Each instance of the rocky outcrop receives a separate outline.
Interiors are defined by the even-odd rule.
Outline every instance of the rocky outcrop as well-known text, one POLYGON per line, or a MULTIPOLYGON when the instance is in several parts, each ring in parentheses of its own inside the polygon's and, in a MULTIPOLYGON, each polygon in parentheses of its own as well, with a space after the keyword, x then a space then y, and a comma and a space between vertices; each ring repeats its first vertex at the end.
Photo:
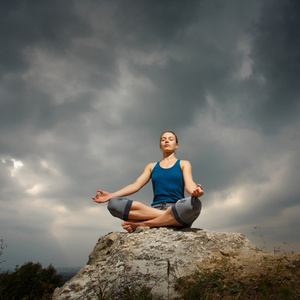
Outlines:
POLYGON ((79 271, 77 275, 60 288, 55 291, 53 300, 70 299, 99 299, 96 293, 109 293, 118 300, 118 293, 126 287, 137 286, 149 286, 153 295, 158 298, 171 299, 175 297, 174 284, 176 278, 194 273, 204 260, 216 254, 227 256, 234 256, 242 254, 251 254, 256 255, 259 251, 243 234, 215 232, 206 230, 197 229, 149 228, 139 227, 134 233, 114 232, 100 238, 89 256, 88 264, 79 271))

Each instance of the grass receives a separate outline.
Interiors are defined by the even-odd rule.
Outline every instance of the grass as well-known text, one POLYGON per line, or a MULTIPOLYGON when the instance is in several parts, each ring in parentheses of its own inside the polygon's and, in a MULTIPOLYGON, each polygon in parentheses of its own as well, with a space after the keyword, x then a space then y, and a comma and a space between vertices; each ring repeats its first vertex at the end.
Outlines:
MULTIPOLYGON (((214 256, 199 264, 199 270, 190 276, 182 277, 178 277, 176 273, 177 267, 173 265, 167 260, 168 299, 177 300, 210 300, 219 299, 226 300, 249 299, 258 300, 262 299, 283 300, 293 300, 300 299, 300 256, 294 255, 294 248, 290 255, 286 253, 279 255, 279 248, 273 253, 252 254, 233 256, 229 257, 220 251, 219 255, 214 256), (175 287, 177 294, 177 298, 170 298, 170 275, 176 278, 175 287)), ((106 290, 106 286, 101 286, 99 279, 99 287, 94 288, 94 295, 97 299, 108 300, 116 299, 121 300, 155 300, 159 299, 151 293, 152 287, 143 286, 141 287, 133 286, 124 288, 116 294, 111 293, 106 290)), ((266 243, 260 227, 254 227, 254 232, 263 242, 262 250, 266 251, 266 243)), ((164 278, 157 278, 158 281, 164 278)))
POLYGON ((257 273, 257 268, 253 268, 253 272, 247 272, 247 276, 243 276, 243 272, 239 272, 238 268, 234 265, 230 265, 228 257, 218 262, 218 266, 212 270, 200 270, 191 276, 177 279, 175 287, 180 296, 176 299, 193 300, 198 299, 202 300, 215 299, 275 299, 300 299, 300 260, 291 262, 283 259, 275 260, 267 258, 261 266, 261 271, 257 273))
MULTIPOLYGON (((300 262, 299 257, 291 259, 288 255, 274 256, 276 255, 269 256, 266 254, 255 260, 244 259, 242 264, 234 264, 232 258, 220 256, 216 258, 211 258, 210 261, 203 262, 202 267, 196 272, 190 276, 177 278, 175 285, 175 290, 178 294, 177 298, 168 298, 174 300, 195 300, 234 299, 252 299, 258 300, 262 299, 287 300, 295 300, 300 298, 300 262)), ((116 294, 109 294, 105 292, 105 287, 94 292, 97 299, 110 300, 114 299, 123 300, 151 300, 158 299, 152 295, 150 287, 143 286, 141 287, 131 286, 133 287, 126 287, 116 294)), ((172 267, 169 262, 167 266, 169 272, 172 267)))

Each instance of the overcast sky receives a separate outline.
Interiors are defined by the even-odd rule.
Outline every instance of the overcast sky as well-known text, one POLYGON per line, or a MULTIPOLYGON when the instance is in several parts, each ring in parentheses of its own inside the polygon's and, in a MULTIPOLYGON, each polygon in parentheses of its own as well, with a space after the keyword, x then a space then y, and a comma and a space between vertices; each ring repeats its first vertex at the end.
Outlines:
MULTIPOLYGON (((265 242, 268 250, 300 251, 299 229, 300 127, 299 112, 300 82, 300 1, 233 1, 154 0, 98 1, 28 1, 5 0, 0 5, 0 236, 7 246, 1 259, 7 261, 0 266, 3 270, 28 261, 39 262, 46 266, 53 262, 54 267, 85 265, 91 252, 99 237, 113 231, 123 231, 121 221, 112 217, 104 204, 95 204, 91 198, 99 188, 112 192, 132 183, 142 172, 147 163, 160 161, 159 138, 164 130, 175 130, 179 139, 178 158, 188 160, 192 163, 194 180, 202 185, 205 191, 202 213, 193 226, 210 230, 241 233, 262 248, 265 242)), ((152 201, 152 188, 150 183, 132 197, 150 205, 152 201)))

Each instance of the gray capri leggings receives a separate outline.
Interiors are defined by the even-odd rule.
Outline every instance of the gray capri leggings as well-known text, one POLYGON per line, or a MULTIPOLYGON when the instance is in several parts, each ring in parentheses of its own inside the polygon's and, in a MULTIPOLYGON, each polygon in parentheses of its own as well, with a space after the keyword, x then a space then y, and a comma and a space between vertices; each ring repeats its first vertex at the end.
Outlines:
MULTIPOLYGON (((200 199, 192 196, 192 197, 183 198, 175 204, 166 202, 160 203, 151 207, 162 210, 166 210, 169 207, 171 207, 174 216, 177 222, 181 223, 185 227, 191 227, 192 223, 197 219, 200 214, 202 206, 200 199)), ((131 207, 133 201, 129 199, 122 197, 117 197, 109 200, 107 208, 113 216, 117 217, 123 220, 128 220, 128 217, 131 207)))

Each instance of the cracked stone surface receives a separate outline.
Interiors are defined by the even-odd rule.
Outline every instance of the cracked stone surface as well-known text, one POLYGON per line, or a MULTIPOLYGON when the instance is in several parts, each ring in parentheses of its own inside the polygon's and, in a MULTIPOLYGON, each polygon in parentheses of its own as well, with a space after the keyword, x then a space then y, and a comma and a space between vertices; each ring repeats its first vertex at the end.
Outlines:
POLYGON ((243 234, 218 232, 211 231, 194 228, 185 229, 163 228, 154 228, 138 227, 134 233, 116 232, 100 237, 89 257, 87 265, 80 270, 77 274, 63 286, 55 290, 52 300, 75 299, 97 299, 97 293, 100 288, 105 292, 109 292, 112 297, 117 296, 119 291, 128 286, 150 287, 153 295, 158 298, 168 299, 168 292, 170 298, 175 297, 174 285, 176 278, 191 274, 196 271, 200 263, 217 253, 226 256, 231 256, 243 254, 256 254, 260 252, 243 234))

